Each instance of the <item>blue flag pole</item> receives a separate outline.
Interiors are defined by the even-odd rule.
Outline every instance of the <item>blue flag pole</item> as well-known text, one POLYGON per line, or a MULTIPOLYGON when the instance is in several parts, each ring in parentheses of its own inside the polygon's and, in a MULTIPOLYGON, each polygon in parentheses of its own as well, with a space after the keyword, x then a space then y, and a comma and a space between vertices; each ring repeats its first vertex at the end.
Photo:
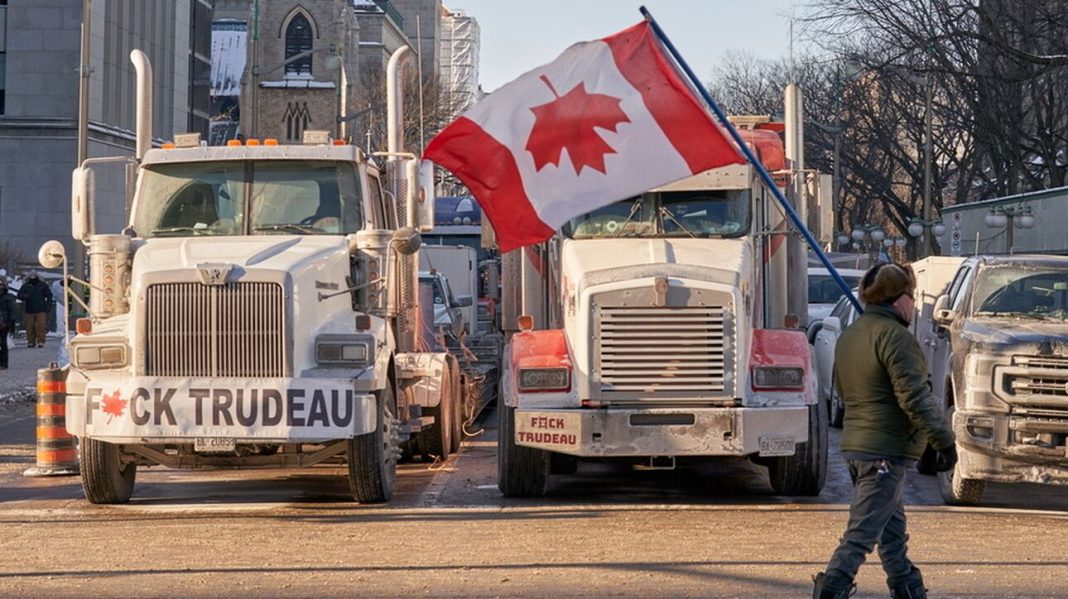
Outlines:
POLYGON ((716 115, 751 165, 755 168, 760 177, 772 192, 782 208, 796 228, 801 232, 809 245, 859 313, 863 313, 863 309, 847 283, 843 279, 807 228, 801 221, 799 216, 787 200, 770 175, 727 118, 725 114, 665 34, 646 7, 642 6, 639 11, 649 23, 653 30, 675 61, 682 69, 694 87, 716 115))

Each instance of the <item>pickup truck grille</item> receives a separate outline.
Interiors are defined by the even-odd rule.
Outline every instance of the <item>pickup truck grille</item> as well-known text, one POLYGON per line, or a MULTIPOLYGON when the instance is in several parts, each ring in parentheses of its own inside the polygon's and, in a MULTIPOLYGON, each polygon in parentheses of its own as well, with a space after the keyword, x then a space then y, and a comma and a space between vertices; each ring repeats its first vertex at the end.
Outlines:
POLYGON ((602 307, 600 313, 598 336, 600 350, 595 361, 603 392, 708 392, 730 394, 727 378, 734 364, 728 359, 730 339, 730 313, 720 307, 641 308, 634 307, 602 307))
POLYGON ((1068 414, 1068 358, 1020 356, 1014 356, 1011 366, 996 367, 996 385, 1016 413, 1039 414, 1062 417, 1068 414))
POLYGON ((146 289, 145 336, 145 374, 158 376, 245 377, 285 377, 285 317, 284 294, 281 286, 273 283, 250 282, 208 286, 197 283, 168 283, 151 285, 146 289))

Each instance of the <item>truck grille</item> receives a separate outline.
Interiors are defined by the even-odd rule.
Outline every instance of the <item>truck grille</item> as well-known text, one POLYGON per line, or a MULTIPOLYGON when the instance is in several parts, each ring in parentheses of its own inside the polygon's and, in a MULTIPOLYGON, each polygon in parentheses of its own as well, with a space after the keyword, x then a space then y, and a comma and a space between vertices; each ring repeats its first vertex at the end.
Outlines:
POLYGON ((730 326, 730 313, 720 307, 644 308, 621 307, 603 307, 600 312, 598 366, 602 392, 661 392, 665 391, 729 393, 727 377, 732 370, 729 358, 730 326))
POLYGON ((150 285, 146 291, 146 374, 157 376, 250 377, 285 377, 285 313, 283 288, 278 284, 251 282, 211 286, 194 283, 170 283, 150 285))

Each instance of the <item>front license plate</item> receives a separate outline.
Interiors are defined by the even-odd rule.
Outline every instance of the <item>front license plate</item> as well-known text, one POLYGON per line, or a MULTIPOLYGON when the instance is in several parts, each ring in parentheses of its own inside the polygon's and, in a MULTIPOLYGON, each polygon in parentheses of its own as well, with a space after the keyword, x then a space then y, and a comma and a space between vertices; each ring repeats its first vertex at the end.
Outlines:
POLYGON ((236 442, 234 438, 206 437, 195 438, 194 450, 197 452, 211 453, 235 451, 236 447, 236 442))
POLYGON ((760 441, 759 456, 765 457, 788 456, 795 454, 795 441, 793 438, 773 437, 761 437, 760 441))

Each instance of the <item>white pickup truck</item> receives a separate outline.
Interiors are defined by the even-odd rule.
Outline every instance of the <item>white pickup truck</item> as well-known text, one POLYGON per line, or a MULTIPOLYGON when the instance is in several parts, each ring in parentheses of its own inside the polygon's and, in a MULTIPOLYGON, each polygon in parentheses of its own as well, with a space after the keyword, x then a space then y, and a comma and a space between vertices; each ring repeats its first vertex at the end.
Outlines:
POLYGON ((944 292, 945 277, 920 278, 920 293, 938 295, 928 311, 921 299, 913 327, 928 360, 934 394, 943 398, 955 432, 960 459, 955 470, 940 476, 940 489, 947 504, 975 504, 981 500, 987 481, 1068 484, 1068 281, 1068 256, 1011 256, 982 256, 963 259, 944 292))

